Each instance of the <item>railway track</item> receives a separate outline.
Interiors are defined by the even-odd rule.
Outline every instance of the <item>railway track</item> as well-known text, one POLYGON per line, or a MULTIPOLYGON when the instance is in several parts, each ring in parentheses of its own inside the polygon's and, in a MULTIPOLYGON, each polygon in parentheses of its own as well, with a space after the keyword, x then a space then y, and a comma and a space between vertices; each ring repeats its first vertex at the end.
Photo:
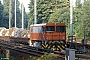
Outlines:
POLYGON ((73 42, 71 42, 67 41, 67 44, 68 48, 76 49, 77 51, 77 53, 81 54, 85 53, 89 53, 90 51, 90 41, 89 40, 85 40, 84 42, 84 38, 83 40, 77 40, 73 42), (84 50, 85 48, 85 52, 84 50))
MULTIPOLYGON (((6 48, 7 49, 8 49, 20 52, 27 54, 28 54, 39 57, 45 54, 43 53, 46 52, 53 52, 54 54, 58 54, 59 56, 63 58, 64 56, 65 58, 65 52, 58 52, 47 49, 38 48, 27 45, 16 43, 12 43, 14 42, 0 40, 0 46, 2 46, 6 48)), ((89 56, 90 55, 84 54, 76 54, 76 57, 79 58, 83 58, 83 57, 87 59, 90 59, 89 56)), ((73 43, 74 46, 75 44, 79 46, 83 47, 83 44, 79 43, 73 43)), ((90 49, 90 45, 88 44, 86 45, 85 45, 87 49, 90 49)))
POLYGON ((0 41, 0 46, 5 47, 3 48, 8 49, 20 52, 27 54, 31 54, 30 55, 41 57, 40 56, 44 55, 44 52, 42 51, 38 51, 35 47, 31 47, 27 46, 21 44, 15 43, 4 41, 0 41))

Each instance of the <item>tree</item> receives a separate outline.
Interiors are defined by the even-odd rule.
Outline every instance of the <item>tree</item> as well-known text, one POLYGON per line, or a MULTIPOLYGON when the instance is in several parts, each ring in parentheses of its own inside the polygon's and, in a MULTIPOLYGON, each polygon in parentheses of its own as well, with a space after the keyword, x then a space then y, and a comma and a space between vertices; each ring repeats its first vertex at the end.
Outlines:
MULTIPOLYGON (((15 0, 11 0, 11 8, 10 6, 9 2, 10 4, 10 0, 3 0, 4 7, 4 11, 3 20, 5 20, 4 23, 6 22, 6 25, 4 27, 10 28, 8 27, 9 25, 8 21, 9 23, 9 9, 12 8, 11 12, 12 16, 11 23, 11 27, 14 27, 15 26, 14 22, 15 24, 15 0)), ((18 0, 16 0, 16 15, 17 19, 16 17, 17 22, 16 20, 17 26, 17 27, 21 27, 21 15, 19 6, 20 4, 18 0)))
POLYGON ((90 21, 90 6, 89 8, 90 4, 90 0, 86 0, 88 1, 85 1, 83 6, 82 9, 83 14, 82 17, 82 22, 81 26, 82 24, 82 29, 85 30, 86 36, 88 39, 90 36, 90 23, 89 25, 90 21))
MULTIPOLYGON (((20 28, 21 28, 21 18, 20 7, 19 9, 20 2, 17 0, 16 1, 16 24, 17 22, 16 26, 20 28)), ((12 0, 12 24, 11 24, 13 28, 15 25, 15 0, 12 0)))
MULTIPOLYGON (((46 23, 50 21, 48 20, 53 21, 54 20, 53 15, 55 15, 57 20, 59 21, 59 20, 63 20, 61 19, 58 20, 58 16, 59 18, 61 15, 62 14, 65 12, 66 14, 67 9, 69 11, 68 7, 69 9, 69 2, 66 0, 65 1, 61 0, 38 0, 37 3, 37 18, 38 22, 36 23, 46 23), (65 7, 65 8, 64 9, 64 7, 65 7), (65 11, 63 11, 63 10, 64 10, 65 11), (60 13, 61 13, 61 14, 60 15, 60 13), (58 15, 57 16, 57 14, 58 14, 58 15)), ((34 12, 34 1, 31 1, 30 5, 29 3, 30 13, 30 17, 32 18, 30 18, 33 22, 34 20, 34 14, 33 16, 34 12)))
POLYGON ((4 7, 1 2, 0 0, 0 26, 3 26, 2 22, 3 22, 2 18, 3 20, 2 16, 3 18, 3 13, 4 7))
POLYGON ((30 14, 29 12, 30 19, 28 23, 28 28, 30 28, 30 25, 34 23, 34 0, 31 0, 30 5, 29 3, 30 14))
POLYGON ((89 21, 90 17, 90 6, 89 8, 90 4, 90 0, 87 0, 86 2, 85 0, 83 6, 80 2, 79 0, 77 7, 74 9, 74 29, 75 33, 73 34, 77 35, 77 37, 83 38, 84 36, 84 31, 87 38, 88 37, 90 36, 90 28, 89 30, 90 24, 89 25, 90 19, 89 21))
POLYGON ((57 3, 55 4, 53 9, 54 11, 53 15, 52 13, 49 20, 55 22, 53 21, 60 22, 64 22, 65 23, 70 22, 67 20, 71 20, 69 18, 70 13, 69 15, 69 2, 66 0, 65 1, 61 0, 61 1, 59 0, 54 1, 57 3))
POLYGON ((24 18, 24 28, 27 29, 28 29, 28 25, 29 17, 29 13, 26 13, 24 9, 24 15, 25 13, 24 18))

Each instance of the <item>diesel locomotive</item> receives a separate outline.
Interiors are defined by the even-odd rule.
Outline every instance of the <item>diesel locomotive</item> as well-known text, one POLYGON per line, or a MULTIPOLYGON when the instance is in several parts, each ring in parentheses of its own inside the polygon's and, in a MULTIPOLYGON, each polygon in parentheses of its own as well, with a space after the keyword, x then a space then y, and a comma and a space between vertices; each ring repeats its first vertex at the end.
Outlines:
POLYGON ((65 49, 66 39, 66 27, 65 23, 47 23, 43 24, 36 24, 30 25, 30 38, 29 42, 30 46, 32 46, 46 49, 60 50, 61 50, 65 49))

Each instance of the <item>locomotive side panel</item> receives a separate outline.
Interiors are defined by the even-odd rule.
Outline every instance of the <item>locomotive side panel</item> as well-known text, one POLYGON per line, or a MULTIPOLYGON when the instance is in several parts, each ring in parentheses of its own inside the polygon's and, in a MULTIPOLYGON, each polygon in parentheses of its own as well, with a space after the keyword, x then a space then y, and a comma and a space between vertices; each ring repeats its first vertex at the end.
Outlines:
POLYGON ((31 33, 30 38, 32 40, 43 40, 43 34, 41 33, 31 33))

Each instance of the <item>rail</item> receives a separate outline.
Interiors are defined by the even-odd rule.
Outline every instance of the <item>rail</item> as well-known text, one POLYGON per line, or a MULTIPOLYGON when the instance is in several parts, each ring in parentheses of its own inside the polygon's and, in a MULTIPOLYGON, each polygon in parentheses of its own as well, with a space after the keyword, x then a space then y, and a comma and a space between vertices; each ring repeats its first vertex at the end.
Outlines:
POLYGON ((44 52, 43 51, 39 51, 36 49, 35 48, 35 47, 28 48, 26 47, 21 46, 23 45, 13 43, 11 42, 4 41, 0 41, 0 46, 2 46, 6 49, 8 49, 20 52, 27 54, 31 54, 30 55, 41 57, 40 56, 44 55, 44 52))

